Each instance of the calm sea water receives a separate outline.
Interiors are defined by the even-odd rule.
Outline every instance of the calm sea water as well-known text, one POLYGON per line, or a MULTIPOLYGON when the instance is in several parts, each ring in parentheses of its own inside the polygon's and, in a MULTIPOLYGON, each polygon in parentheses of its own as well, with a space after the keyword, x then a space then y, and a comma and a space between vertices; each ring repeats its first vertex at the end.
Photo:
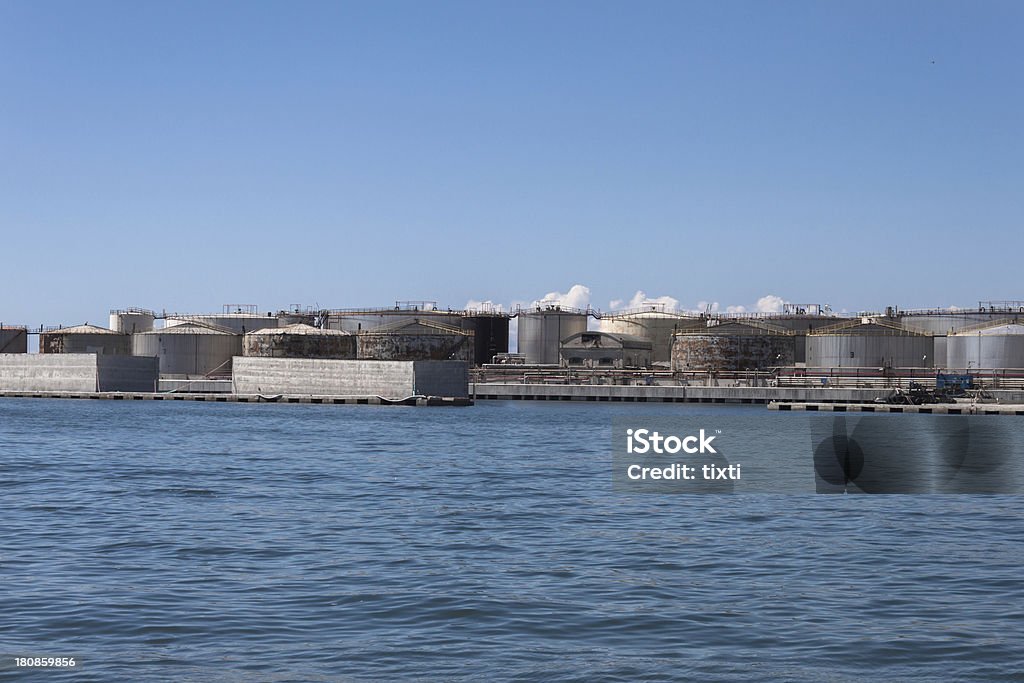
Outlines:
POLYGON ((1024 680, 1024 532, 1020 496, 635 495, 612 492, 609 443, 613 416, 744 412, 773 432, 785 416, 758 408, 486 402, 467 409, 29 400, 0 400, 0 655, 76 656, 76 672, 24 672, 0 662, 0 678, 50 680, 312 681, 417 679, 845 681, 880 680, 1024 680))

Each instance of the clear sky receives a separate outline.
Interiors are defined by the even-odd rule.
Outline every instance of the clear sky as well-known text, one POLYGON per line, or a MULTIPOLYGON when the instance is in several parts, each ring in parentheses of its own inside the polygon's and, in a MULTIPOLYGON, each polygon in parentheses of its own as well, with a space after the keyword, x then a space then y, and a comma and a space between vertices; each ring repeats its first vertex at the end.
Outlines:
POLYGON ((766 295, 842 309, 975 305, 979 299, 1024 298, 1022 217, 1024 205, 1024 4, 1017 2, 364 2, 1 2, 0 7, 0 222, 3 272, 0 321, 32 324, 102 322, 111 307, 139 306, 180 311, 217 311, 223 303, 257 303, 262 311, 298 303, 328 307, 388 305, 398 299, 429 299, 454 308, 476 299, 509 304, 584 285, 595 308, 632 300, 638 290, 694 308, 702 301, 753 308, 766 295))

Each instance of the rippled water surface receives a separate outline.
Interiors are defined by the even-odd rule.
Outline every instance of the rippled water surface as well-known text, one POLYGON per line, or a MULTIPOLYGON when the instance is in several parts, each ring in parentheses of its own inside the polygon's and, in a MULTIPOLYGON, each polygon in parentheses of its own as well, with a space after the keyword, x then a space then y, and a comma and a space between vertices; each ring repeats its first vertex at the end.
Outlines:
MULTIPOLYGON (((1024 533, 1019 496, 630 495, 611 491, 609 437, 613 415, 749 411, 774 430, 782 416, 757 408, 484 402, 467 409, 31 400, 0 400, 0 654, 76 655, 77 671, 28 674, 41 680, 317 681, 418 679, 851 681, 872 680, 1021 680, 1024 675, 1024 533)), ((24 677, 4 664, 0 676, 24 677)))

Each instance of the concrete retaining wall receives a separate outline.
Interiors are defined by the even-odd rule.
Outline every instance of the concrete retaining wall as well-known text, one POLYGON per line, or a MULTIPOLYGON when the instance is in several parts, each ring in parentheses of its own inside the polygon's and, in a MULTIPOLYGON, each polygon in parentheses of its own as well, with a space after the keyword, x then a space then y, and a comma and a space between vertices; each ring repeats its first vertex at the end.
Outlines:
POLYGON ((0 391, 85 392, 108 391, 154 391, 158 374, 158 365, 150 359, 89 354, 2 354, 0 358, 0 391))
POLYGON ((239 394, 345 396, 381 396, 387 398, 402 398, 418 394, 441 396, 468 396, 468 365, 460 361, 384 361, 235 357, 233 363, 233 391, 239 394))

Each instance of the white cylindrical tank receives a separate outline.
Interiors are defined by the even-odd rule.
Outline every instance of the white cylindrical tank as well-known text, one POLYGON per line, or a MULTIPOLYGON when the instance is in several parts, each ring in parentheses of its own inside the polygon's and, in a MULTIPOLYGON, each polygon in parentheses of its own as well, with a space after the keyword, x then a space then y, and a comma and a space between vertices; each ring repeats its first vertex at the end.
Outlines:
POLYGON ((460 327, 462 322, 463 312, 436 308, 429 302, 422 302, 423 305, 396 306, 395 308, 375 308, 344 310, 333 310, 328 312, 326 326, 330 329, 339 330, 355 334, 372 331, 384 327, 400 326, 401 324, 413 321, 422 321, 460 327))
POLYGON ((150 331, 154 329, 154 323, 156 316, 155 312, 145 309, 130 308, 122 310, 112 310, 110 313, 110 321, 109 325, 110 329, 119 332, 131 334, 150 331))
POLYGON ((948 336, 946 368, 958 370, 1024 368, 1024 324, 1014 322, 967 332, 963 332, 948 336))
POLYGON ((178 376, 197 377, 230 375, 232 357, 242 355, 242 336, 230 331, 192 323, 185 323, 166 328, 132 335, 133 356, 154 356, 160 358, 160 372, 162 376, 178 376))
POLYGON ((576 309, 566 308, 556 305, 544 305, 529 309, 524 309, 518 315, 518 353, 524 355, 528 364, 543 364, 556 365, 560 364, 560 344, 562 340, 587 330, 588 312, 576 309))
POLYGON ((1006 312, 1000 311, 949 311, 947 312, 921 313, 908 312, 899 314, 899 320, 905 327, 939 334, 954 334, 965 329, 995 322, 1008 317, 1006 312))
POLYGON ((807 367, 822 368, 858 367, 873 368, 906 368, 935 367, 935 346, 933 335, 907 329, 893 322, 866 318, 836 325, 808 334, 805 339, 807 367))
POLYGON ((223 313, 219 314, 179 314, 169 315, 165 320, 165 329, 185 324, 195 324, 225 329, 240 335, 246 333, 279 326, 278 319, 273 314, 261 315, 254 313, 223 313))
POLYGON ((700 320, 693 316, 676 312, 654 309, 656 310, 636 310, 610 313, 602 315, 599 326, 601 332, 636 336, 650 341, 652 345, 652 362, 670 362, 674 333, 693 327, 700 320))

